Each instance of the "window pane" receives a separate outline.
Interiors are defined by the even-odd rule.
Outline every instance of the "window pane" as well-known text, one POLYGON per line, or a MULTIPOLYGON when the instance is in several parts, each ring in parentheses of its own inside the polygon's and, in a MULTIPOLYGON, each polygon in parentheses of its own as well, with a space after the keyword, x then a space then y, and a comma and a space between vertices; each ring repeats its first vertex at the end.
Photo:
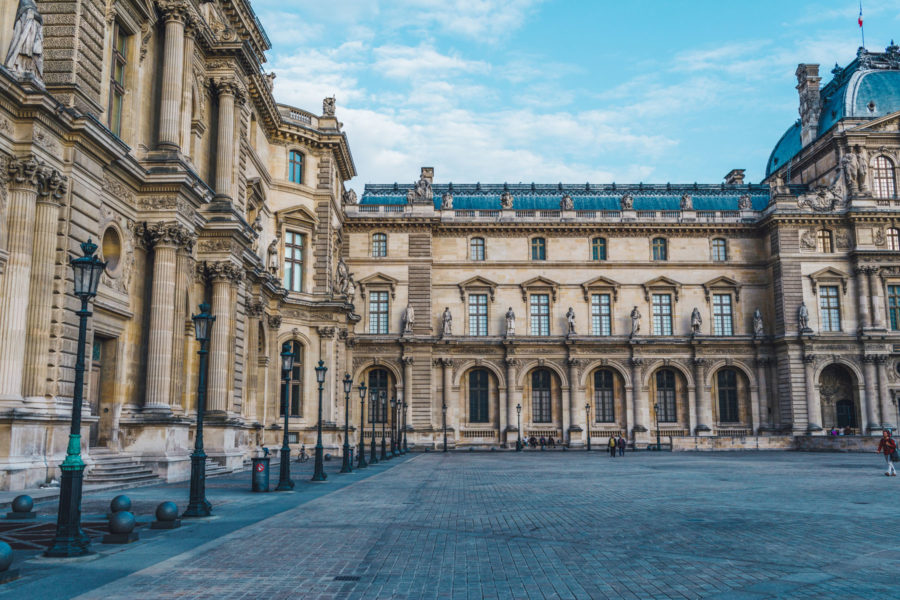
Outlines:
POLYGON ((302 183, 302 154, 296 151, 291 151, 289 155, 289 181, 296 183, 302 183))
POLYGON ((477 261, 483 261, 485 258, 485 243, 483 238, 472 238, 470 246, 471 246, 470 259, 477 261))
POLYGON ((666 240, 662 238, 655 238, 652 243, 652 256, 653 260, 663 261, 667 260, 667 251, 666 240))
POLYGON ((388 372, 383 369, 376 369, 369 372, 368 385, 369 391, 368 408, 367 410, 369 423, 379 423, 386 422, 387 410, 390 401, 388 372), (385 398, 385 402, 383 407, 381 402, 382 394, 385 398))
POLYGON ((900 286, 892 285, 888 287, 888 296, 889 310, 890 326, 892 330, 900 330, 900 286))
POLYGON ((287 387, 284 382, 283 373, 279 369, 280 383, 281 381, 280 390, 279 415, 284 416, 284 408, 287 401, 285 396, 286 391, 290 391, 291 395, 290 400, 290 416, 302 416, 302 399, 301 395, 302 385, 302 347, 298 341, 291 341, 283 345, 292 351, 294 355, 294 367, 291 372, 290 378, 287 387))
POLYGON ((530 299, 531 331, 531 335, 536 336, 549 336, 549 295, 543 294, 533 294, 530 299))
POLYGON ((372 236, 372 253, 373 257, 386 257, 387 253, 387 238, 386 234, 377 233, 372 236))
POLYGON ((480 422, 484 423, 489 421, 489 412, 488 399, 489 395, 488 372, 484 370, 471 371, 469 378, 470 417, 470 422, 480 422))
POLYGON ((471 294, 469 297, 469 334, 473 336, 483 336, 487 335, 487 294, 471 294))
POLYGON ((875 161, 875 167, 873 171, 873 185, 875 196, 881 198, 891 198, 895 197, 896 189, 893 164, 885 156, 878 156, 875 161))
POLYGON ((816 237, 817 243, 817 251, 821 253, 829 253, 833 252, 832 239, 831 233, 826 230, 819 230, 816 237))
POLYGON ((730 294, 713 294, 714 335, 719 336, 728 336, 733 335, 732 306, 730 294))
POLYGON ((296 232, 286 232, 284 250, 284 287, 290 291, 303 292, 303 251, 304 235, 296 232))
POLYGON ((887 240, 887 246, 889 250, 895 251, 900 250, 900 230, 893 228, 888 228, 886 232, 887 240))
POLYGON ((535 423, 548 423, 552 421, 551 404, 551 391, 550 372, 545 370, 539 370, 532 373, 532 418, 535 423))
POLYGON ((546 244, 544 238, 534 238, 531 242, 531 254, 532 260, 546 260, 546 244))
POLYGON ((594 378, 595 423, 610 423, 615 422, 614 387, 612 371, 607 370, 595 371, 594 378))
POLYGON ((388 292, 371 292, 369 304, 369 333, 374 334, 388 334, 388 292))
POLYGON ((715 239, 712 246, 713 252, 713 261, 727 261, 727 252, 726 241, 723 239, 715 239))
POLYGON ((672 315, 671 296, 668 294, 654 294, 652 297, 653 302, 652 306, 653 310, 653 335, 672 335, 672 315))
POLYGON ((731 369, 721 370, 717 375, 717 382, 719 401, 719 416, 720 422, 727 423, 736 423, 740 422, 738 407, 737 380, 737 375, 735 371, 731 369))
POLYGON ((657 403, 658 407, 657 418, 659 422, 677 422, 675 378, 674 373, 670 370, 661 370, 656 373, 657 403))
POLYGON ((839 299, 837 286, 822 286, 819 291, 821 326, 822 331, 836 332, 841 331, 839 299))
POLYGON ((593 294, 591 298, 591 326, 593 335, 602 336, 607 336, 611 335, 611 315, 610 298, 609 294, 593 294))
POLYGON ((596 261, 602 261, 607 259, 606 252, 606 240, 603 238, 594 238, 592 241, 592 259, 596 261))

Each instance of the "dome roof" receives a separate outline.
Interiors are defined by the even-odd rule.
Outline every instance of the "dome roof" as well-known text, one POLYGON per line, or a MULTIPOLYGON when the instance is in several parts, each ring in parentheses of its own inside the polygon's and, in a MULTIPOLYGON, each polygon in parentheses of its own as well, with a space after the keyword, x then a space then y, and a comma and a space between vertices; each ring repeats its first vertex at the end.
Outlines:
MULTIPOLYGON (((871 53, 861 48, 856 59, 843 69, 837 66, 833 69, 834 79, 820 90, 821 108, 818 126, 818 137, 822 136, 844 118, 861 119, 874 119, 900 111, 900 49, 892 43, 884 53, 871 53)), ((785 133, 773 149, 767 164, 766 177, 786 163, 802 149, 801 136, 801 126, 798 119, 785 133)))

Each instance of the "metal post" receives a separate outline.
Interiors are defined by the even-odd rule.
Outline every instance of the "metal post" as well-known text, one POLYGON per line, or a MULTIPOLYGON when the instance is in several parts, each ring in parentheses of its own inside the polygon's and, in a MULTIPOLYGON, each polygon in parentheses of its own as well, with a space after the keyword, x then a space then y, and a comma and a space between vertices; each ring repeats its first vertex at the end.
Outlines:
POLYGON ((379 397, 378 390, 372 390, 370 398, 370 404, 372 412, 372 417, 371 421, 372 431, 370 447, 370 464, 375 464, 379 463, 376 452, 375 429, 375 422, 377 414, 377 404, 379 397))
POLYGON ((360 384, 359 388, 360 392, 360 417, 359 440, 359 453, 357 467, 358 469, 365 468, 368 466, 365 456, 364 429, 365 400, 366 394, 366 388, 364 384, 360 384))
POLYGON ((590 417, 591 413, 591 406, 589 402, 585 404, 586 414, 586 420, 587 442, 587 451, 591 451, 591 433, 590 426, 591 421, 590 417))
POLYGON ((205 409, 206 384, 208 353, 207 347, 208 341, 202 340, 199 352, 199 368, 197 398, 197 421, 194 450, 191 456, 191 472, 189 504, 182 517, 206 517, 211 515, 211 503, 205 498, 205 471, 207 455, 205 454, 203 438, 203 424, 205 409))
MULTIPOLYGON (((409 452, 407 442, 407 411, 408 405, 404 399, 403 406, 403 450, 404 454, 409 452)), ((900 422, 900 419, 897 420, 900 422)))
POLYGON ((387 401, 386 392, 382 390, 381 397, 381 422, 382 426, 381 451, 380 460, 385 461, 391 458, 387 455, 386 446, 385 434, 387 418, 387 401))
POLYGON ((344 437, 343 450, 342 465, 340 473, 352 473, 352 463, 350 458, 349 433, 349 413, 350 393, 352 389, 352 381, 349 374, 345 374, 344 382, 345 394, 345 418, 344 437))
POLYGON ((658 413, 659 411, 659 404, 655 402, 654 406, 656 425, 657 451, 661 450, 660 438, 659 417, 658 413))
POLYGON ((280 463, 279 481, 275 489, 277 491, 289 491, 294 489, 294 483, 290 477, 290 468, 289 425, 289 414, 291 406, 291 387, 290 383, 291 371, 283 371, 285 391, 283 405, 284 420, 283 431, 283 443, 281 448, 280 463))
POLYGON ((391 406, 392 408, 391 413, 392 417, 391 436, 391 456, 395 457, 399 456, 398 447, 397 434, 399 430, 398 424, 399 412, 399 404, 396 400, 396 398, 392 398, 391 406))
POLYGON ((448 452, 447 439, 447 425, 446 418, 447 408, 446 404, 442 404, 442 412, 443 434, 443 452, 448 452))
POLYGON ((523 447, 521 435, 521 404, 517 404, 516 408, 517 410, 517 436, 516 451, 522 451, 523 447))
POLYGON ((316 369, 318 382, 318 407, 317 430, 317 441, 315 449, 315 464, 313 476, 311 480, 315 482, 323 482, 327 480, 327 476, 324 471, 324 452, 322 440, 322 407, 323 387, 325 375, 327 369, 324 365, 324 361, 320 360, 316 369))

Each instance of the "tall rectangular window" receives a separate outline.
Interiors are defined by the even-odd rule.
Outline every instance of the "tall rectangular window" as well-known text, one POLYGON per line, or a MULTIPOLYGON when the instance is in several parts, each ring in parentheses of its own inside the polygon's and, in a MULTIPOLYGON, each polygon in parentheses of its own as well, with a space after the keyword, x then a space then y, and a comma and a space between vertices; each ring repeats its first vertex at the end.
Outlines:
POLYGON ((484 238, 477 237, 470 240, 470 259, 474 261, 485 261, 485 242, 484 238))
POLYGON ((298 151, 290 151, 289 156, 289 181, 296 183, 302 183, 302 171, 303 155, 298 151))
POLYGON ((888 288, 888 301, 890 324, 892 330, 900 330, 900 285, 890 285, 888 288))
POLYGON ((656 406, 658 423, 670 423, 677 422, 677 411, 675 377, 674 372, 668 369, 663 369, 656 372, 656 406))
POLYGON ((729 336, 733 335, 732 305, 730 294, 713 294, 713 315, 714 335, 719 336, 729 336))
POLYGON ((468 303, 469 307, 469 335, 476 336, 485 336, 488 334, 487 327, 487 300, 488 298, 486 294, 470 294, 468 303))
POLYGON ((611 335, 611 317, 610 294, 593 294, 591 297, 591 318, 592 334, 596 336, 607 336, 611 335))
POLYGON ((123 105, 125 93, 125 76, 127 64, 126 60, 128 36, 124 32, 116 21, 113 26, 113 41, 110 74, 110 91, 108 115, 108 125, 111 131, 117 136, 121 136, 123 105))
POLYGON ((284 288, 290 291, 303 292, 303 268, 304 234, 287 231, 286 234, 284 248, 284 288))
POLYGON ((301 346, 298 341, 290 341, 283 345, 282 350, 288 350, 294 354, 294 364, 286 387, 283 372, 281 374, 281 400, 279 409, 279 413, 282 417, 287 400, 285 395, 288 390, 290 391, 290 409, 289 416, 302 416, 301 408, 302 380, 302 363, 301 346))
POLYGON ((655 261, 667 261, 667 241, 663 238, 654 238, 652 241, 652 259, 655 261))
POLYGON ((605 238, 598 237, 592 240, 592 260, 597 261, 605 261, 607 258, 607 246, 605 238))
POLYGON ((388 324, 389 320, 389 315, 388 292, 372 291, 369 295, 369 334, 387 334, 389 330, 388 324))
POLYGON ((594 372, 595 420, 598 423, 610 423, 615 422, 614 389, 613 376, 612 372, 604 369, 594 372))
POLYGON ((719 262, 727 261, 727 247, 725 239, 717 238, 712 241, 712 260, 719 262))
POLYGON ((841 331, 839 296, 839 291, 837 286, 822 286, 819 290, 821 326, 821 330, 825 332, 837 332, 841 331))
POLYGON ((545 294, 532 294, 530 297, 530 314, 531 318, 530 329, 531 336, 547 336, 550 334, 549 327, 549 295, 545 294))
POLYGON ((376 233, 372 235, 372 257, 387 257, 387 235, 383 233, 376 233))
POLYGON ((531 260, 546 260, 546 242, 544 238, 533 238, 531 241, 531 260))
POLYGON ((668 335, 672 335, 672 315, 671 294, 652 294, 653 326, 653 335, 663 336, 668 335))

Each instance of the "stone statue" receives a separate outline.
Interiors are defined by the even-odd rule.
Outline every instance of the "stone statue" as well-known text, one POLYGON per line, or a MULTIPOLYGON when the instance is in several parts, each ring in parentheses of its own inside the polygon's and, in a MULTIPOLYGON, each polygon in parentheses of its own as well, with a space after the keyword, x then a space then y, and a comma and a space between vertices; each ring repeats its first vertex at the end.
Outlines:
POLYGON ((278 258, 278 239, 276 238, 271 241, 268 247, 267 252, 268 258, 267 263, 269 272, 273 275, 277 275, 279 263, 278 258))
POLYGON ((31 74, 37 82, 43 84, 43 19, 38 10, 35 0, 19 0, 18 8, 16 13, 13 37, 5 61, 3 65, 17 75, 31 74))
POLYGON ((263 230, 262 222, 261 217, 262 213, 261 209, 257 214, 255 219, 252 225, 252 229, 256 232, 257 235, 252 244, 252 249, 255 255, 259 250, 260 235, 263 230))
POLYGON ((753 329, 755 338, 762 338, 764 335, 764 327, 763 318, 760 309, 757 308, 754 313, 753 320, 753 329))
POLYGON ((696 306, 692 311, 691 318, 691 325, 692 333, 695 335, 699 334, 702 326, 702 318, 699 310, 696 306))
POLYGON ((323 116, 335 116, 335 107, 336 101, 335 97, 327 97, 323 99, 323 116))
POLYGON ((786 186, 784 177, 780 173, 776 173, 776 174, 772 176, 772 181, 769 185, 770 189, 770 196, 775 195, 785 195, 789 193, 789 190, 786 186))
POLYGON ((263 78, 264 76, 266 86, 271 93, 274 89, 274 80, 276 79, 276 75, 275 71, 270 73, 264 73, 263 78))
POLYGON ((634 197, 630 194, 626 194, 622 196, 620 203, 622 210, 633 210, 634 197))
POLYGON ((442 315, 442 337, 444 337, 452 335, 452 316, 450 312, 449 307, 445 307, 445 310, 442 315))
POLYGON ((358 198, 356 193, 353 189, 349 189, 344 192, 343 196, 343 200, 346 205, 356 205, 358 202, 358 198))
POLYGON ((857 179, 859 192, 862 194, 869 194, 868 179, 868 162, 869 160, 867 151, 863 148, 856 145, 858 177, 857 179))
POLYGON ((808 310, 805 303, 801 302, 798 311, 798 321, 799 327, 802 333, 809 332, 813 331, 809 327, 809 315, 808 310))
POLYGON ((563 196, 560 202, 560 210, 567 211, 574 210, 574 202, 572 198, 567 194, 563 196))
POLYGON ((686 211, 694 210, 693 206, 692 197, 688 194, 683 194, 681 197, 680 206, 681 210, 688 210, 686 211))
POLYGON ((567 326, 567 335, 571 335, 575 334, 575 310, 570 306, 566 314, 567 326))
POLYGON ((444 210, 453 210, 453 198, 452 194, 448 193, 444 193, 442 196, 441 209, 444 210))
POLYGON ((409 190, 407 193, 407 202, 411 204, 427 204, 433 202, 433 192, 431 182, 424 177, 420 177, 413 189, 409 190))
POLYGON ((640 330, 640 324, 641 314, 639 311, 637 306, 634 306, 630 314, 631 319, 632 323, 631 334, 632 337, 637 334, 640 330))
POLYGON ((403 331, 404 335, 412 334, 413 330, 413 326, 415 322, 415 316, 414 309, 411 305, 407 305, 405 310, 403 319, 404 321, 404 326, 403 331))
POLYGON ((751 197, 745 194, 739 197, 738 204, 739 210, 752 210, 752 204, 751 197))
POLYGON ((340 258, 337 265, 337 286, 339 290, 339 293, 346 296, 349 288, 349 271, 345 262, 340 258))
POLYGON ((348 276, 348 281, 347 285, 346 294, 347 298, 352 302, 355 296, 355 291, 356 285, 353 278, 353 274, 351 272, 348 276))
POLYGON ((506 322, 506 337, 515 336, 516 316, 511 306, 505 314, 506 322))
POLYGON ((858 191, 858 179, 859 167, 858 158, 856 154, 852 152, 848 152, 841 158, 841 166, 848 192, 852 195, 858 191))
POLYGON ((508 190, 501 193, 500 201, 502 209, 513 209, 513 197, 508 190))

